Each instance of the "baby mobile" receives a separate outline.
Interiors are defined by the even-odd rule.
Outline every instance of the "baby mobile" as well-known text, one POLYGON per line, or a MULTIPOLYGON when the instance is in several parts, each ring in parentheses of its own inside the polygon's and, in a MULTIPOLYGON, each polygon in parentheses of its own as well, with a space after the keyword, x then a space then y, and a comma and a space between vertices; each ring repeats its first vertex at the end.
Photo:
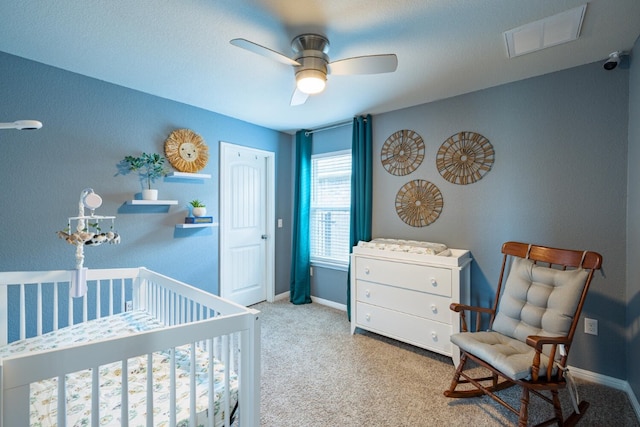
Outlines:
POLYGON ((120 243, 120 237, 118 233, 113 231, 115 216, 101 216, 95 215, 94 211, 102 205, 102 198, 91 188, 86 188, 81 193, 79 203, 79 209, 78 216, 68 218, 67 229, 57 232, 58 236, 76 247, 76 269, 72 278, 71 285, 71 293, 73 297, 81 297, 85 295, 87 290, 86 281, 87 268, 83 266, 84 260, 84 246, 97 246, 105 243, 116 244, 120 243), (106 232, 102 232, 102 221, 110 221, 110 229, 106 232), (85 208, 90 209, 90 215, 85 216, 85 208), (71 227, 74 220, 76 226, 73 232, 71 227))

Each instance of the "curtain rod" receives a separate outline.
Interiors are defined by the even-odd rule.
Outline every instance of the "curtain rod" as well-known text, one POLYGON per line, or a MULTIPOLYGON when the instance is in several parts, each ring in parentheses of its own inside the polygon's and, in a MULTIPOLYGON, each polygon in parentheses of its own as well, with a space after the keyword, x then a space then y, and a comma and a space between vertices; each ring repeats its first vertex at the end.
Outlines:
POLYGON ((352 124, 353 122, 354 121, 351 120, 347 121, 328 126, 319 128, 318 129, 310 130, 305 132, 305 136, 308 136, 314 133, 334 129, 340 127, 341 127, 352 124))

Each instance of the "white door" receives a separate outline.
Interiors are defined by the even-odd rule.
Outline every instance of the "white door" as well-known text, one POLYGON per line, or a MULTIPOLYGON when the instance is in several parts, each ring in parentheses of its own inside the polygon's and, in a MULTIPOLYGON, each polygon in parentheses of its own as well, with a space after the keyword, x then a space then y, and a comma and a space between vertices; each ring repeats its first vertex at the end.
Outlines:
POLYGON ((222 142, 221 146, 220 189, 220 284, 221 296, 242 305, 247 306, 266 300, 273 301, 274 253, 274 188, 273 153, 222 142))

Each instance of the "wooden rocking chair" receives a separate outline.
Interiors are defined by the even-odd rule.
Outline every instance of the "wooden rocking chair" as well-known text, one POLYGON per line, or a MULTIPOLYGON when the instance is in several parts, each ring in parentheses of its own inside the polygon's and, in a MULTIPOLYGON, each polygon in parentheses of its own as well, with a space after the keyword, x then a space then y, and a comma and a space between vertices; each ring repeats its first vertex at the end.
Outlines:
POLYGON ((596 252, 560 249, 507 241, 502 248, 503 262, 493 308, 474 307, 461 304, 451 304, 451 310, 460 313, 462 332, 451 336, 451 341, 461 349, 461 358, 449 389, 444 392, 445 396, 455 398, 477 397, 485 394, 519 416, 519 426, 524 427, 528 422, 528 408, 530 392, 554 406, 554 417, 538 425, 575 425, 589 407, 588 401, 573 402, 575 410, 565 421, 557 391, 567 386, 567 360, 573 338, 594 271, 601 268, 602 256, 596 252), (519 411, 494 393, 515 385, 522 387, 519 411), (469 360, 489 370, 490 376, 475 377, 467 371, 478 366, 466 367, 469 360), (468 332, 473 325, 474 332, 468 332), (550 397, 542 392, 550 392, 550 397))

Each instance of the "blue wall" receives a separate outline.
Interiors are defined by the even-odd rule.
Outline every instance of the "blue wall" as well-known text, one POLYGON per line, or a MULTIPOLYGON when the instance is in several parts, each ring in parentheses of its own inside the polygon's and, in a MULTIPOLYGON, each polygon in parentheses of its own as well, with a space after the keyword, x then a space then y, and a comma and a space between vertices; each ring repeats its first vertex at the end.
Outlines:
POLYGON ((197 197, 205 202, 209 213, 218 218, 218 186, 219 142, 223 141, 276 152, 276 218, 283 218, 284 227, 276 230, 276 293, 286 292, 289 280, 291 205, 291 136, 207 111, 128 89, 6 54, 0 52, 0 122, 34 118, 45 123, 39 131, 0 130, 0 144, 3 150, 0 160, 1 191, 0 230, 0 271, 70 269, 75 268, 75 247, 57 238, 56 231, 66 228, 68 217, 77 215, 80 192, 89 186, 104 199, 96 214, 117 216, 115 227, 122 237, 121 245, 104 245, 85 249, 85 267, 96 268, 143 266, 218 294, 218 229, 177 230, 174 225, 184 221, 187 202, 197 197), (166 179, 157 183, 161 199, 179 200, 179 205, 168 208, 132 207, 124 204, 142 190, 137 177, 117 175, 117 164, 126 155, 137 155, 143 151, 164 153, 164 142, 172 130, 179 128, 189 128, 201 135, 209 147, 210 160, 202 173, 211 173, 212 179, 190 182, 166 179))

